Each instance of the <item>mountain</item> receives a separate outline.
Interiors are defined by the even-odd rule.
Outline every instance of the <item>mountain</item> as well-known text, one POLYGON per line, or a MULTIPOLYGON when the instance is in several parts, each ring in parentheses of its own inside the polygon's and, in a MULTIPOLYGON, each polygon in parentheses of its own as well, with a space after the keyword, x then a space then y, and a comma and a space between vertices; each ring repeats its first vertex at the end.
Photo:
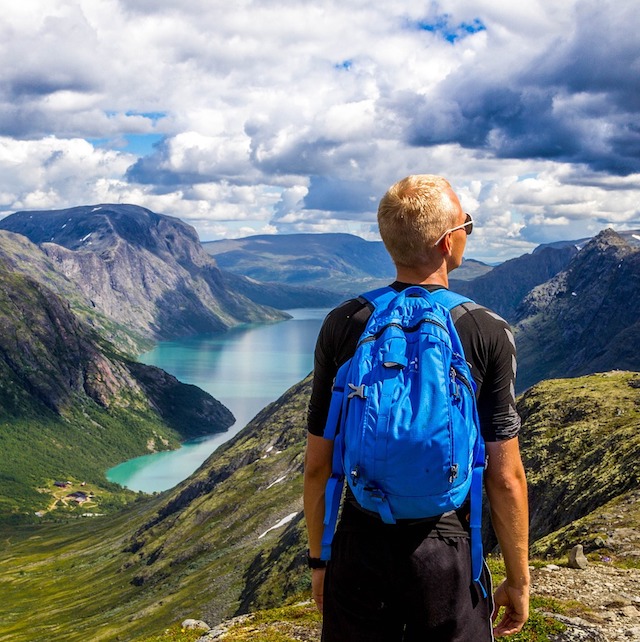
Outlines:
MULTIPOLYGON (((340 299, 359 294, 363 291, 387 284, 394 278, 395 270, 382 242, 373 242, 348 234, 292 234, 288 235, 267 235, 202 243, 205 250, 214 257, 221 268, 237 275, 242 275, 263 283, 297 285, 306 288, 309 298, 323 299, 314 289, 320 288, 337 294, 340 299)), ((567 268, 570 262, 592 239, 591 238, 540 245, 533 252, 507 261, 494 267, 469 258, 450 275, 450 287, 455 290, 494 310, 509 321, 514 322, 519 318, 518 308, 532 289, 548 281, 567 268)), ((630 247, 640 247, 640 232, 629 231, 619 233, 630 247)), ((329 305, 334 305, 330 295, 326 299, 329 305)))
POLYGON ((531 289, 547 281, 564 269, 578 252, 574 242, 560 247, 540 246, 531 253, 507 261, 493 268, 490 272, 483 274, 472 280, 459 280, 458 270, 451 273, 450 284, 451 289, 467 296, 493 310, 509 321, 512 322, 522 301, 531 289))
POLYGON ((386 280, 394 274, 393 264, 381 242, 370 242, 356 236, 338 233, 327 234, 258 235, 240 239, 215 241, 202 243, 205 251, 214 257, 221 268, 261 281, 303 285, 312 285, 334 289, 337 283, 351 283, 373 278, 386 280))
POLYGON ((89 483, 97 498, 94 502, 104 512, 113 493, 122 495, 122 489, 106 481, 105 471, 110 467, 134 456, 177 447, 180 441, 226 430, 235 421, 230 412, 211 396, 194 386, 186 385, 160 369, 130 361, 75 316, 67 302, 39 282, 9 269, 5 261, 0 260, 0 446, 3 455, 0 476, 0 520, 13 519, 40 510, 45 513, 72 510, 56 493, 55 481, 69 481, 73 484, 89 483))
MULTIPOLYGON (((206 242, 202 244, 206 252, 215 258, 221 269, 265 283, 291 285, 324 290, 338 294, 339 299, 357 295, 364 291, 390 283, 395 278, 395 268, 381 241, 367 241, 353 234, 325 234, 258 235, 245 238, 206 242)), ((472 279, 491 270, 491 266, 469 259, 459 269, 460 279, 472 279)))
MULTIPOLYGON (((272 321, 287 318, 287 314, 257 304, 227 288, 222 274, 211 257, 204 252, 194 229, 179 219, 158 214, 134 205, 109 205, 105 204, 52 211, 17 212, 0 221, 0 228, 25 236, 40 247, 51 265, 76 286, 87 301, 108 319, 149 340, 160 340, 200 333, 224 330, 240 323, 272 321)), ((20 270, 19 261, 13 263, 20 270)))
MULTIPOLYGON (((0 535, 8 537, 0 556, 2 579, 11 590, 12 601, 0 600, 0 634, 7 632, 13 642, 41 639, 56 641, 136 639, 191 616, 214 624, 234 614, 285 603, 287 599, 309 592, 309 577, 304 558, 306 543, 301 505, 306 410, 311 382, 306 378, 265 409, 237 435, 217 451, 188 479, 167 493, 134 503, 118 516, 38 531, 37 539, 24 527, 0 535), (30 599, 37 597, 40 608, 34 611, 30 599)), ((625 503, 639 486, 640 374, 617 372, 571 380, 548 381, 533 388, 517 402, 523 419, 522 450, 530 482, 533 548, 544 555, 561 556, 578 541, 632 565, 638 563, 638 544, 629 534, 638 531, 640 516, 631 503, 625 503), (609 529, 614 535, 602 542, 597 515, 617 501, 615 522, 609 529), (588 526, 578 533, 567 531, 581 520, 588 526)))
POLYGON ((101 336, 117 345, 122 349, 130 353, 139 353, 152 347, 153 341, 100 311, 92 300, 85 296, 76 283, 60 272, 57 264, 38 246, 22 235, 0 229, 0 259, 8 269, 32 278, 58 294, 69 303, 74 313, 99 332, 101 336))
POLYGON ((522 390, 545 378, 574 376, 613 369, 640 370, 640 356, 636 348, 640 341, 640 244, 632 244, 624 237, 611 230, 605 230, 590 241, 576 254, 566 268, 549 281, 535 288, 526 296, 517 312, 515 330, 518 349, 518 385, 522 390))

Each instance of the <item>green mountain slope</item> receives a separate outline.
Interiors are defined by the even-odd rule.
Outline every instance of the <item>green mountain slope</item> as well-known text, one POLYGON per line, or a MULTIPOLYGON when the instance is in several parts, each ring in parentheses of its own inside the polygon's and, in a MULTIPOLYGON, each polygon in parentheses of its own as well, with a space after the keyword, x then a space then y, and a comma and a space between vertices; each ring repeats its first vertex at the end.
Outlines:
POLYGON ((0 262, 0 437, 0 520, 24 518, 38 510, 48 515, 62 511, 81 512, 79 502, 71 501, 54 486, 54 481, 72 481, 77 492, 82 482, 87 482, 96 499, 89 503, 103 511, 122 489, 106 481, 105 473, 108 468, 129 458, 156 450, 175 448, 182 440, 224 430, 234 421, 231 413, 212 397, 194 386, 186 386, 160 369, 130 362, 74 315, 68 304, 39 282, 9 270, 0 262))
MULTIPOLYGON (((544 381, 526 392, 519 400, 518 408, 524 423, 521 444, 528 475, 531 510, 531 534, 534 541, 565 527, 601 508, 610 502, 640 488, 640 373, 612 372, 571 379, 544 381)), ((578 541, 567 541, 554 552, 559 555, 578 541)))
MULTIPOLYGON (((114 518, 96 520, 87 523, 0 532, 6 544, 0 552, 0 591, 14 600, 0 599, 0 640, 19 642, 39 640, 73 642, 83 640, 134 640, 191 616, 213 623, 246 610, 282 604, 283 599, 309 588, 304 561, 305 542, 301 498, 306 405, 310 391, 309 380, 299 383, 263 411, 229 443, 214 453, 193 476, 171 491, 136 504, 114 518), (37 598, 40 610, 30 612, 37 598), (86 586, 95 587, 89 596, 86 586)), ((637 451, 640 404, 639 375, 632 373, 613 373, 574 380, 551 381, 533 388, 518 402, 523 418, 522 446, 530 480, 533 531, 536 538, 555 537, 549 531, 567 527, 619 498, 617 514, 626 516, 626 528, 637 529, 639 515, 621 500, 638 488, 638 463, 630 454, 637 451)), ((612 555, 638 561, 637 546, 635 552, 607 549, 612 555)), ((546 541, 544 551, 552 550, 546 541)))
POLYGON ((141 499, 118 516, 60 525, 0 528, 0 618, 0 639, 15 642, 138 639, 141 635, 190 616, 206 613, 213 622, 228 617, 251 605, 279 603, 285 595, 298 593, 308 585, 303 554, 302 479, 304 420, 310 387, 308 380, 296 386, 264 411, 227 445, 219 449, 190 479, 158 497, 141 499))

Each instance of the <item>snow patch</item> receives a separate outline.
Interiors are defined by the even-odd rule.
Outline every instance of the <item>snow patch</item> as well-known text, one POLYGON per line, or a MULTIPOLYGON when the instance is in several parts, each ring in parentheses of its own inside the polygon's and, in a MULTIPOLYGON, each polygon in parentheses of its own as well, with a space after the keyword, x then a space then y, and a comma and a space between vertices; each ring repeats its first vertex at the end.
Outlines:
POLYGON ((287 516, 281 520, 276 524, 268 529, 257 538, 261 539, 271 531, 280 528, 285 525, 292 521, 298 514, 298 512, 294 512, 287 516))
POLYGON ((267 486, 266 490, 270 489, 270 488, 279 483, 285 480, 287 476, 285 475, 277 479, 268 486, 267 486))

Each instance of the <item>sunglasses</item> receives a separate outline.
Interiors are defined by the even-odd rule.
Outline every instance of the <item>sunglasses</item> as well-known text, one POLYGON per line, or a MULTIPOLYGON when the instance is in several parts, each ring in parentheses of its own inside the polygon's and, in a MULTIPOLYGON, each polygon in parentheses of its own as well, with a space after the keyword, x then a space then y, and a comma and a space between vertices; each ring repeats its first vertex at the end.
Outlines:
POLYGON ((438 239, 434 244, 435 247, 443 240, 446 235, 450 233, 459 229, 465 229, 466 234, 469 235, 472 233, 473 227, 473 220, 470 214, 466 213, 466 218, 464 223, 460 225, 453 228, 447 229, 438 239))

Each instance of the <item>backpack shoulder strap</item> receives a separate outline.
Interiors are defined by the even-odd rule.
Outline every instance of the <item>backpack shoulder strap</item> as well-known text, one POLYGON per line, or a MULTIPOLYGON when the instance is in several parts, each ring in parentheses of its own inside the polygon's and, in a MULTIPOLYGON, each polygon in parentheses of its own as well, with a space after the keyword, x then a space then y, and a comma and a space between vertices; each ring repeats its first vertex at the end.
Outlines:
MULTIPOLYGON (((384 306, 400 293, 390 286, 386 286, 361 294, 357 299, 370 304, 374 307, 384 306)), ((444 288, 431 291, 430 295, 439 303, 445 307, 450 311, 454 308, 464 303, 473 303, 473 300, 465 296, 444 288)), ((422 286, 412 286, 415 287, 424 287, 422 286)))
MULTIPOLYGON (((484 597, 488 596, 486 589, 482 582, 483 556, 481 527, 482 515, 482 503, 483 475, 486 464, 485 445, 480 431, 474 447, 472 479, 470 491, 470 518, 472 570, 473 578, 481 590, 484 597)), ((449 310, 453 321, 457 321, 466 311, 458 307, 465 303, 477 304, 469 298, 447 289, 439 289, 431 293, 434 299, 449 310)), ((475 404, 474 405, 474 419, 479 431, 480 423, 475 404)))
POLYGON ((473 303, 472 299, 465 296, 444 288, 431 292, 432 297, 439 303, 445 307, 450 311, 454 308, 464 303, 473 303))
POLYGON ((384 287, 366 292, 360 295, 358 299, 366 303, 370 304, 373 308, 377 307, 381 307, 390 302, 399 293, 390 286, 386 286, 384 287))

